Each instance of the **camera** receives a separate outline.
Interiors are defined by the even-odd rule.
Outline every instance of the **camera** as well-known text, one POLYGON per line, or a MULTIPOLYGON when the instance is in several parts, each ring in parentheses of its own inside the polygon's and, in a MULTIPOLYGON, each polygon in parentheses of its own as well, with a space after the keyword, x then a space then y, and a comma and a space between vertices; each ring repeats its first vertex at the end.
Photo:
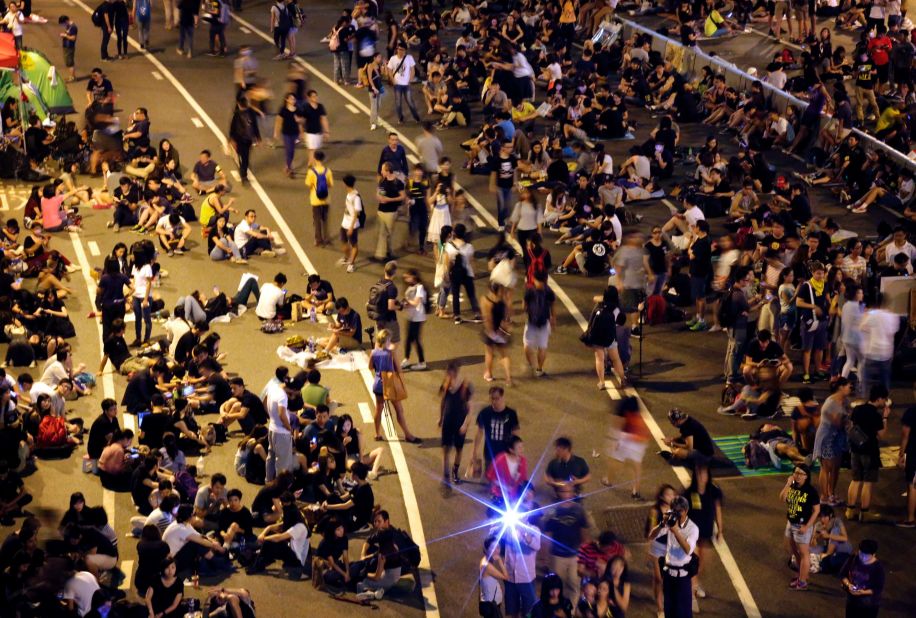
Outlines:
POLYGON ((676 525, 678 521, 678 515, 676 511, 672 510, 665 515, 664 524, 667 527, 672 527, 676 525))

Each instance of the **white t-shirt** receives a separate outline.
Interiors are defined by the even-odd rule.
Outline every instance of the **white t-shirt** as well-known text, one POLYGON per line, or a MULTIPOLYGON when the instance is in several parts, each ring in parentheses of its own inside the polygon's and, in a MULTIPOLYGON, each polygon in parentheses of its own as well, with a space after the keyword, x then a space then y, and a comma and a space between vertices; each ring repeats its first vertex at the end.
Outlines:
POLYGON ((307 527, 302 523, 297 523, 286 532, 291 535, 290 543, 290 547, 296 555, 302 565, 306 563, 309 551, 309 532, 307 527))
POLYGON ((771 85, 775 88, 781 90, 784 88, 788 78, 787 74, 781 70, 768 73, 764 80, 767 83, 771 85))
POLYGON ((473 278, 474 276, 473 263, 472 263, 474 252, 473 246, 469 243, 465 243, 459 247, 452 242, 447 242, 444 248, 450 260, 450 264, 454 264, 457 255, 460 254, 464 259, 464 264, 469 276, 473 278))
MULTIPOLYGON (((173 229, 173 227, 169 220, 170 215, 162 215, 157 222, 156 227, 156 231, 162 231, 171 232, 173 229)), ((181 227, 187 223, 183 217, 179 217, 180 220, 178 225, 174 227, 181 227)))
POLYGON ((612 175, 613 173, 613 157, 609 154, 604 154, 599 162, 599 174, 612 175))
POLYGON ((390 58, 387 65, 388 70, 393 74, 393 81, 396 86, 409 86, 411 77, 411 70, 416 64, 413 58, 410 54, 406 54, 403 59, 395 55, 390 58))
POLYGON ((892 241, 886 248, 886 262, 892 265, 894 262, 894 257, 898 254, 902 253, 907 255, 909 263, 916 258, 916 247, 907 241, 905 241, 902 247, 897 247, 892 241))
POLYGON ((148 264, 147 264, 138 269, 135 267, 132 268, 131 276, 133 280, 134 289, 133 298, 142 299, 146 297, 148 287, 153 277, 152 267, 148 264))
POLYGON ((32 402, 37 402, 37 398, 43 394, 53 398, 56 393, 56 389, 44 382, 41 381, 35 382, 29 392, 29 396, 32 402))
POLYGON ((176 348, 178 342, 183 335, 190 331, 190 326, 186 320, 178 318, 170 318, 165 322, 164 327, 170 340, 169 351, 169 355, 174 358, 176 348))
POLYGON ((359 229, 358 214, 363 209, 361 197, 358 192, 353 191, 347 193, 345 204, 345 210, 341 225, 342 229, 350 229, 351 223, 355 229, 359 229), (354 225, 354 218, 356 221, 354 225))
POLYGON ((247 243, 251 235, 252 226, 244 219, 235 226, 233 239, 236 245, 241 248, 247 243))
POLYGON ((689 227, 695 227, 697 222, 701 220, 705 220, 705 216, 703 212, 699 207, 694 205, 686 210, 684 213, 685 219, 689 227))
POLYGON ((787 119, 783 117, 779 117, 778 119, 770 124, 770 129, 775 132, 779 135, 782 136, 786 134, 789 125, 787 119))
POLYGON ((167 513, 162 511, 157 507, 149 515, 143 525, 155 525, 159 530, 161 534, 173 523, 173 515, 169 512, 167 513))
POLYGON ((169 547, 171 556, 176 556, 181 549, 187 544, 188 539, 198 534, 194 528, 186 523, 180 523, 174 521, 167 526, 163 535, 163 540, 169 547))
POLYGON ((54 360, 48 364, 43 373, 40 382, 55 388, 59 382, 64 379, 69 377, 69 373, 60 361, 54 360))
POLYGON ((260 296, 255 311, 257 316, 264 319, 272 319, 276 317, 278 307, 281 306, 285 297, 285 292, 272 282, 270 282, 261 287, 260 296))
POLYGON ((900 325, 900 317, 886 310, 874 309, 866 312, 860 323, 860 330, 863 336, 863 352, 866 359, 881 361, 889 360, 893 357, 894 347, 894 337, 900 325))
POLYGON ((520 52, 516 52, 512 59, 513 63, 513 76, 517 78, 532 77, 534 76, 534 72, 526 57, 520 52))
POLYGON ((7 26, 15 37, 22 36, 23 34, 22 21, 24 18, 21 11, 12 12, 10 9, 5 15, 3 20, 7 25, 7 26))
POLYGON ((95 592, 101 588, 95 577, 89 571, 78 571, 67 581, 64 588, 63 599, 74 600, 80 616, 84 616, 91 611, 91 606, 92 598, 95 592))
POLYGON ((289 434, 280 417, 280 408, 286 413, 288 406, 288 397, 284 387, 278 383, 268 385, 266 400, 266 406, 269 417, 269 423, 268 427, 269 431, 280 434, 289 434))
POLYGON ((428 295, 426 288, 421 284, 416 284, 408 288, 405 293, 405 297, 409 302, 419 297, 420 301, 416 307, 412 305, 408 304, 406 308, 407 319, 411 322, 422 322, 426 320, 425 302, 428 295))
POLYGON ((644 179, 649 180, 651 177, 651 165, 648 157, 639 154, 634 161, 634 167, 638 176, 644 179))
POLYGON ((562 68, 558 62, 554 62, 547 66, 547 70, 549 73, 552 80, 557 80, 562 79, 563 75, 562 68))
POLYGON ((678 541, 674 534, 668 532, 667 539, 666 564, 673 566, 680 567, 687 565, 690 561, 690 556, 695 550, 699 535, 699 530, 696 524, 689 519, 686 522, 680 530, 685 539, 690 551, 685 552, 678 541))

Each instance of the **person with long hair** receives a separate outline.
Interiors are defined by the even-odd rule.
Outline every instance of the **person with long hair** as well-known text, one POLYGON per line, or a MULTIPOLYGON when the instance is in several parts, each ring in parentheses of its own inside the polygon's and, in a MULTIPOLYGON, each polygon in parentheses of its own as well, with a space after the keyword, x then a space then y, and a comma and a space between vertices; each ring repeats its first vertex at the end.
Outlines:
POLYGON ((718 541, 722 540, 723 530, 722 491, 711 479, 711 472, 706 462, 696 462, 690 485, 689 485, 684 494, 690 503, 691 513, 691 518, 697 525, 699 529, 699 534, 696 551, 698 559, 698 572, 693 578, 694 597, 699 598, 706 598, 706 593, 700 581, 707 559, 707 555, 712 547, 714 534, 718 541))
POLYGON ((554 573, 549 573, 542 579, 540 599, 534 604, 528 616, 532 618, 572 618, 573 611, 572 602, 563 595, 563 583, 560 577, 554 573))
POLYGON ((368 478, 375 481, 381 469, 382 457, 384 450, 381 446, 365 453, 364 446, 362 439, 362 433, 356 426, 352 418, 348 413, 338 416, 334 432, 343 450, 344 463, 347 470, 351 470, 356 463, 361 463, 369 467, 368 478))
POLYGON ((273 562, 280 560, 287 566, 292 565, 294 575, 300 576, 303 570, 310 569, 309 554, 309 531, 296 504, 295 499, 291 493, 285 492, 278 497, 281 505, 281 515, 278 521, 267 526, 258 536, 260 549, 254 561, 247 571, 249 575, 262 572, 273 562))
POLYGON ((177 565, 175 559, 170 556, 162 561, 158 579, 153 579, 144 596, 144 600, 150 616, 156 618, 180 618, 185 615, 181 605, 183 595, 183 582, 177 578, 177 565))
POLYGON ((864 357, 862 353, 862 335, 860 331, 860 323, 865 313, 864 296, 864 289, 859 286, 849 285, 845 291, 846 301, 843 305, 840 318, 841 338, 845 352, 846 359, 839 375, 847 379, 854 366, 857 370, 857 375, 864 375, 864 357))
POLYGON ((664 609, 664 601, 662 585, 662 574, 658 559, 665 555, 667 547, 667 533, 661 534, 653 539, 649 537, 650 532, 666 518, 671 509, 671 504, 677 493, 673 486, 669 484, 662 484, 657 491, 654 503, 650 510, 646 520, 645 529, 646 537, 649 543, 648 552, 649 560, 653 566, 653 580, 652 587, 658 613, 663 615, 664 609))
POLYGON ((139 596, 145 599, 147 592, 151 587, 160 571, 161 564, 169 555, 169 545, 164 542, 159 528, 154 524, 148 524, 143 526, 137 546, 137 553, 138 557, 137 570, 134 579, 134 584, 139 596))
POLYGON ((619 294, 618 289, 614 286, 608 286, 601 297, 595 297, 597 303, 590 316, 586 332, 581 336, 581 340, 594 351, 596 373, 598 380, 597 385, 598 391, 607 389, 605 378, 606 359, 610 357, 612 366, 623 388, 627 385, 624 367, 619 354, 616 334, 617 326, 625 324, 626 316, 620 307, 619 294))
POLYGON ((408 269, 404 275, 404 280, 407 286, 404 297, 403 306, 406 313, 407 321, 405 349, 404 358, 401 363, 401 368, 416 371, 426 370, 427 366, 423 347, 420 338, 422 329, 427 317, 426 309, 429 292, 422 280, 419 271, 415 269, 408 269), (416 346, 418 357, 418 363, 412 364, 409 359, 414 345, 416 346))
MULTIPOLYGON (((509 218, 510 234, 516 235, 520 247, 526 247, 528 238, 540 232, 544 221, 544 213, 539 207, 536 195, 530 188, 522 187, 519 191, 519 199, 516 203, 509 218)), ((530 262, 530 256, 526 250, 523 256, 526 270, 530 262)))
MULTIPOLYGON (((509 306, 505 299, 505 289, 501 284, 491 281, 488 292, 481 301, 481 313, 483 320, 482 338, 485 346, 485 367, 484 380, 491 383, 494 379, 493 374, 493 366, 494 358, 498 357, 505 374, 506 386, 513 386, 511 374, 511 360, 506 350, 510 340, 509 306)), ((453 289, 453 295, 458 293, 457 289, 453 289)))
POLYGON ((820 496, 811 483, 809 466, 803 464, 797 464, 780 493, 780 499, 786 503, 788 520, 785 533, 791 555, 797 561, 799 575, 790 582, 790 587, 794 590, 806 590, 808 586, 807 581, 810 569, 810 544, 820 509, 820 496))
POLYGON ((404 413, 402 401, 388 398, 384 395, 383 374, 390 375, 391 379, 403 381, 400 368, 395 361, 394 354, 391 348, 390 335, 389 330, 382 329, 375 334, 375 346, 369 358, 369 369, 375 374, 372 389, 376 404, 374 418, 375 437, 376 441, 385 441, 381 429, 382 414, 386 403, 390 404, 394 410, 398 424, 404 432, 406 441, 417 445, 423 441, 411 433, 407 425, 404 413))
POLYGON ((484 552, 479 564, 479 587, 480 593, 479 606, 481 618, 502 618, 501 606, 504 598, 502 583, 508 580, 509 576, 496 536, 488 536, 484 542, 484 552))
POLYGON ((461 365, 457 360, 450 360, 447 366, 445 377, 439 389, 441 399, 438 425, 441 429, 441 440, 443 451, 443 483, 460 484, 459 471, 463 449, 470 420, 470 404, 473 394, 473 386, 461 373, 461 365), (450 459, 453 448, 455 453, 454 462, 450 459))
POLYGON ((136 338, 129 346, 136 347, 142 342, 147 343, 151 337, 152 327, 151 297, 153 277, 152 259, 148 252, 144 251, 134 252, 131 270, 132 288, 132 305, 135 318, 135 330, 136 338), (145 325, 145 333, 141 332, 145 325))
POLYGON ((842 504, 835 493, 842 458, 848 447, 846 431, 846 424, 851 412, 850 398, 853 388, 852 383, 846 378, 840 377, 833 383, 833 392, 824 402, 821 409, 821 419, 816 433, 812 457, 820 460, 819 489, 825 503, 835 507, 842 504))

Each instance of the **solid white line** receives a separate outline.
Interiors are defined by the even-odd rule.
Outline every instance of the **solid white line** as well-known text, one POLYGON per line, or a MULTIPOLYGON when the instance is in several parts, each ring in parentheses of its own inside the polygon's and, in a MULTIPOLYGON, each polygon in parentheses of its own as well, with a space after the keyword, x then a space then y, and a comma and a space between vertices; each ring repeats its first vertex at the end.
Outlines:
POLYGON ((156 71, 152 71, 151 73, 155 80, 162 81, 164 78, 160 72, 156 71))
POLYGON ((134 560, 122 560, 119 567, 125 575, 125 579, 118 588, 125 591, 130 590, 133 571, 134 560))
POLYGON ((420 162, 419 161, 418 157, 413 154, 407 154, 407 158, 410 163, 414 164, 418 164, 420 162))
POLYGON ((238 170, 232 169, 234 170, 230 170, 230 173, 235 181, 237 182, 241 182, 241 178, 240 174, 238 170))
POLYGON ((481 219, 479 215, 475 214, 471 214, 471 218, 474 223, 478 228, 482 228, 486 227, 486 226, 485 222, 481 219))
POLYGON ((369 403, 365 402, 359 402, 358 405, 361 417, 364 423, 368 424, 372 424, 374 419, 373 414, 372 408, 369 403))
POLYGON ((68 6, 73 6, 73 4, 72 0, 63 0, 64 4, 65 4, 68 6))
POLYGON ((348 103, 344 105, 351 113, 355 114, 359 114, 360 112, 358 109, 351 104, 348 103))
POLYGON ((199 118, 195 117, 191 117, 191 121, 193 125, 197 128, 201 128, 205 125, 203 123, 199 118))
POLYGON ((88 241, 87 243, 89 250, 90 254, 94 256, 98 256, 101 254, 99 246, 96 241, 88 241))

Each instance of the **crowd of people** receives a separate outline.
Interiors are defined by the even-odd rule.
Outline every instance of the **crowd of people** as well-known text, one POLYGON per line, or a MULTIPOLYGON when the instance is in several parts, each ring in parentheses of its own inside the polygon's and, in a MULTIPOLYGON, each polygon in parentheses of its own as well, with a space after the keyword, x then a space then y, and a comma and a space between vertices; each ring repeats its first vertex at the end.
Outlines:
MULTIPOLYGON (((282 238, 237 205, 227 173, 206 149, 189 170, 168 138, 153 144, 152 110, 138 106, 121 126, 114 87, 101 67, 90 71, 83 127, 68 121, 51 130, 9 98, 2 113, 5 140, 26 152, 31 170, 56 177, 33 187, 21 220, 11 217, 3 227, 0 297, 6 368, 0 370, 0 515, 3 525, 21 524, 2 544, 5 604, 0 614, 105 616, 135 610, 154 616, 180 616, 196 607, 183 585, 243 568, 252 576, 281 561, 291 579, 377 601, 407 573, 419 582, 420 550, 377 503, 372 488, 385 460, 348 414, 339 414, 318 368, 294 372, 282 365, 256 395, 241 376, 228 377, 212 319, 239 316, 254 295, 254 313, 266 333, 284 321, 327 315, 330 332, 313 345, 322 356, 367 347, 373 380, 375 441, 387 440, 382 420, 388 409, 408 443, 420 443, 403 410, 409 372, 428 370, 422 327, 429 317, 480 324, 488 402, 478 410, 469 369, 449 361, 439 392, 443 484, 454 489, 469 478, 484 478, 495 530, 485 538, 479 573, 480 615, 622 617, 629 611, 634 551, 597 525, 588 509, 587 486, 631 486, 631 499, 641 502, 642 464, 651 436, 635 396, 621 399, 608 423, 607 469, 598 480, 573 449, 575 435, 558 437, 542 477, 528 464, 520 416, 507 404, 517 377, 510 360, 519 304, 524 354, 532 378, 547 376, 549 340, 558 323, 550 274, 598 278, 583 342, 600 390, 629 387, 632 344, 648 326, 679 321, 692 333, 726 332, 722 406, 666 415, 678 434, 664 440, 663 458, 692 472, 688 487, 659 486, 645 525, 656 610, 669 618, 691 616, 707 595, 702 579, 714 541, 723 539, 723 491, 713 480, 722 456, 701 419, 717 413, 754 421, 745 452, 747 466, 793 469, 779 497, 786 505, 791 591, 806 591, 813 572, 838 576, 849 616, 877 616, 886 577, 876 543, 861 525, 879 520, 873 497, 893 404, 889 398, 901 319, 887 284, 914 274, 915 174, 882 150, 867 150, 853 128, 868 130, 900 153, 911 152, 914 46, 898 1, 870 3, 837 19, 861 34, 849 53, 816 27, 817 4, 759 3, 777 40, 786 14, 789 36, 806 44, 798 65, 783 51, 772 58, 762 81, 805 98, 806 109, 780 108, 756 81, 743 93, 709 67, 687 76, 653 50, 650 36, 619 31, 614 1, 408 2, 401 17, 373 0, 356 0, 325 36, 337 84, 368 91, 371 130, 380 127, 386 86, 394 90, 394 118, 422 123, 415 165, 393 130, 379 154, 375 192, 348 175, 336 179, 328 152, 333 119, 294 62, 281 108, 272 113, 251 47, 241 46, 233 68, 237 96, 228 133, 245 184, 251 148, 270 125, 285 154, 285 174, 296 178, 296 144, 307 146, 306 186, 316 249, 340 242, 340 267, 355 273, 365 226, 378 231, 372 259, 384 272, 360 302, 336 295, 329 279, 243 278, 235 295, 194 291, 173 301, 156 292, 169 261, 199 248, 188 242, 198 225, 210 260, 240 263, 283 254, 282 238), (95 372, 73 359, 75 330, 65 304, 74 263, 51 244, 58 232, 80 233, 83 213, 110 209, 109 229, 145 235, 138 242, 117 242, 96 271, 95 311, 105 344, 98 374, 110 365, 126 378, 121 401, 105 400, 88 428, 67 408, 95 387, 95 372), (25 509, 32 499, 23 480, 42 458, 68 458, 85 442, 84 468, 107 490, 129 493, 138 514, 129 521, 139 556, 129 599, 120 590, 119 533, 108 524, 111 514, 74 492, 56 535, 39 547, 39 521, 25 509), (487 177, 499 233, 482 264, 468 196, 458 185, 451 156, 469 173, 487 177), (830 199, 859 215, 879 203, 900 219, 861 235, 823 212, 830 199), (212 470, 205 482, 192 458, 235 443, 235 476, 212 470), (679 203, 667 221, 646 226, 638 209, 667 195, 679 203), (430 286, 419 268, 401 271, 395 258, 409 248, 429 258, 430 286), (459 153, 446 153, 438 131, 473 128, 459 153), (703 143, 688 143, 687 128, 704 124, 710 132, 703 143), (846 458, 853 472, 845 497, 837 487, 846 458), (615 167, 610 144, 635 142, 615 167), (339 231, 328 231, 330 211, 343 202, 339 231), (366 538, 358 559, 347 550, 350 536, 366 538), (788 173, 800 167, 781 153, 801 156, 815 171, 788 173), (117 420, 121 410, 136 417, 136 434, 117 420), (134 317, 134 341, 125 340, 127 314, 134 317), (554 265, 548 248, 552 241, 565 255, 554 265), (546 555, 549 571, 538 576, 538 553, 546 555), (168 336, 153 336, 155 317, 168 336), (473 427, 471 455, 462 451, 473 427)), ((720 2, 637 7, 674 13, 684 45, 741 33, 757 9, 736 1, 734 26, 720 2)), ((198 20, 210 23, 210 55, 227 55, 228 2, 166 2, 166 27, 179 29, 178 53, 191 58, 198 20)), ((131 12, 147 49, 152 9, 149 1, 105 0, 91 17, 102 33, 101 60, 125 59, 131 12)), ((280 0, 268 8, 277 61, 293 58, 306 15, 294 0, 280 0)), ((900 455, 909 495, 900 528, 916 528, 915 407, 903 415, 900 455)), ((215 587, 205 602, 237 618, 255 614, 248 590, 215 587)), ((72 70, 78 29, 66 15, 60 19, 65 65, 72 70)), ((4 23, 22 38, 21 13, 11 2, 4 23)))

